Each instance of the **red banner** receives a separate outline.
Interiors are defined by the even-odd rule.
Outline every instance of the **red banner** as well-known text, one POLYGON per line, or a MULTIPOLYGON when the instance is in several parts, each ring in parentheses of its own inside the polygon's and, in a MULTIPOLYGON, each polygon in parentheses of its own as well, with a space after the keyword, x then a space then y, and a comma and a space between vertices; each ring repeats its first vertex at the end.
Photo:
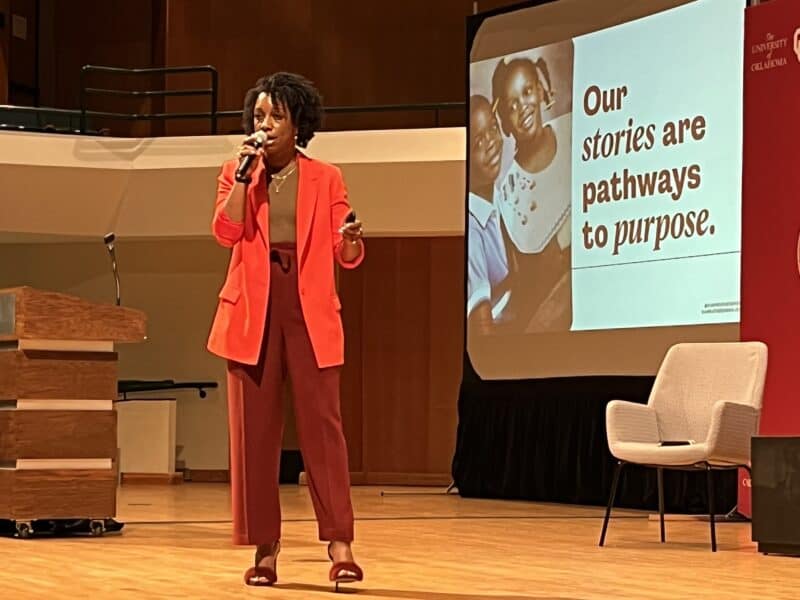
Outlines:
MULTIPOLYGON (((769 435, 797 435, 800 431, 800 398, 797 391, 800 368, 798 364, 798 347, 800 340, 800 248, 798 244, 800 231, 800 3, 793 0, 774 0, 747 9, 745 25, 744 128, 743 182, 741 340, 762 340, 768 345, 769 353, 767 376, 760 432, 769 435)), ((750 481, 740 473, 739 511, 750 516, 750 481)))

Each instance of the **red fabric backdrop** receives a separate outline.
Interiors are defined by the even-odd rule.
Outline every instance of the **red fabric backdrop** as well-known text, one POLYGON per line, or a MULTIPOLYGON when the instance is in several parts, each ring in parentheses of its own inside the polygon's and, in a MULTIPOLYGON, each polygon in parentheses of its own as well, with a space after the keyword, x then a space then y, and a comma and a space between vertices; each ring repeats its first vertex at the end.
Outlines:
MULTIPOLYGON (((800 232, 800 48, 796 40, 800 34, 800 3, 793 0, 775 0, 747 9, 745 41, 742 266, 742 294, 741 339, 765 341, 770 351, 760 432, 769 435, 796 435, 800 433, 800 399, 797 388, 800 371, 798 348, 800 344, 800 277, 798 267, 798 236, 800 232)), ((750 515, 750 481, 740 473, 739 511, 750 515)))

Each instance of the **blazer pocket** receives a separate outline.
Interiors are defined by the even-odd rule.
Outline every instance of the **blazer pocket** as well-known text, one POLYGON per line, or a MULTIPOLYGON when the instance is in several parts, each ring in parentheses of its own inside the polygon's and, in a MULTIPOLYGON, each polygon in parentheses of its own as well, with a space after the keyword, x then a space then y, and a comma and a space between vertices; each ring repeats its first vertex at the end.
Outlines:
POLYGON ((236 284, 230 281, 226 281, 219 293, 219 298, 232 303, 236 303, 241 293, 241 288, 236 284))

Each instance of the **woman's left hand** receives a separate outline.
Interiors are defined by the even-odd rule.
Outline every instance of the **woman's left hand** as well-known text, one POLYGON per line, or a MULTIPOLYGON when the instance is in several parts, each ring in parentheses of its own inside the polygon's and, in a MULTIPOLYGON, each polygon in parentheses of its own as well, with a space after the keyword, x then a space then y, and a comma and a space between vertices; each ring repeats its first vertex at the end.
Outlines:
POLYGON ((356 220, 355 222, 345 224, 340 230, 343 237, 346 241, 355 242, 361 239, 363 235, 363 229, 361 221, 356 220))

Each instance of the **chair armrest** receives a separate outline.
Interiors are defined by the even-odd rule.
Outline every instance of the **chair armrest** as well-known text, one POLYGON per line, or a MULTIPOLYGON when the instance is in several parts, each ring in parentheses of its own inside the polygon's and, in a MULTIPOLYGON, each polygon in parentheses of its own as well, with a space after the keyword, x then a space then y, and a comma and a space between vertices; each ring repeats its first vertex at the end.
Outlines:
POLYGON ((609 447, 618 442, 658 443, 660 439, 656 413, 654 409, 647 405, 615 400, 608 403, 606 410, 606 427, 609 447))
POLYGON ((725 462, 736 464, 749 464, 750 460, 751 439, 757 432, 760 411, 749 405, 725 401, 719 401, 713 406, 710 426, 706 441, 710 461, 725 462))

